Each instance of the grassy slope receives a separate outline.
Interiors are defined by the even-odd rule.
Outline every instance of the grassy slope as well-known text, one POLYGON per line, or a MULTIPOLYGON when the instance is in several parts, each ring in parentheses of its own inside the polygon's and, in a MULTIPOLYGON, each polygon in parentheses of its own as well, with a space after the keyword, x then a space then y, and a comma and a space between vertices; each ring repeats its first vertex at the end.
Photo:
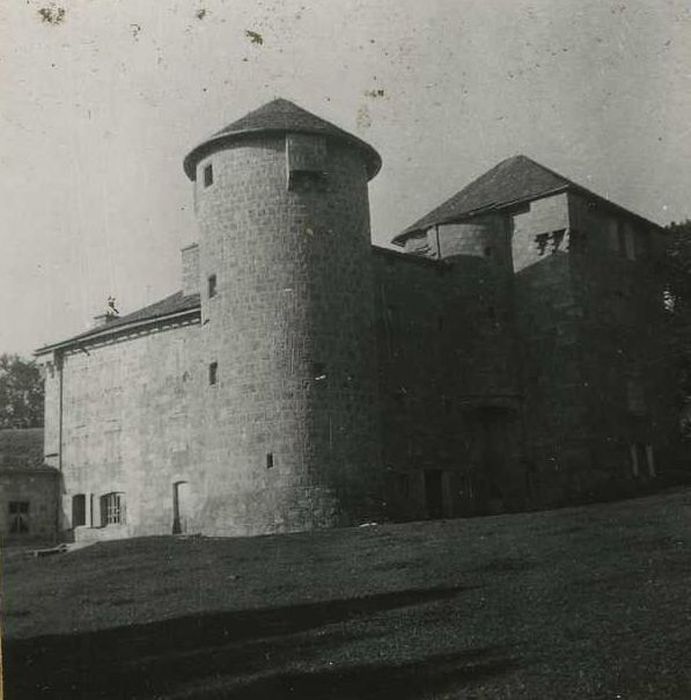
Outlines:
POLYGON ((359 700, 370 698, 691 698, 691 489, 631 501, 541 513, 397 525, 249 539, 197 539, 154 538, 101 544, 66 555, 35 561, 8 554, 4 563, 4 614, 7 698, 351 698, 359 700))

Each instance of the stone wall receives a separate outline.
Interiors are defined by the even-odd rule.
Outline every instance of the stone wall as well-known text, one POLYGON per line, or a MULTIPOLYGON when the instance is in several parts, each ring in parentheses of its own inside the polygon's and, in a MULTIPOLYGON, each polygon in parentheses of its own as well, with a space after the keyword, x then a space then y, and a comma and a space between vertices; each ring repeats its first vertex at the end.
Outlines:
POLYGON ((387 478, 387 498, 393 518, 456 516, 520 507, 523 499, 523 479, 520 460, 520 418, 510 344, 510 311, 505 305, 508 299, 497 280, 496 261, 482 256, 459 256, 451 262, 441 262, 374 248, 375 303, 382 431, 387 478), (493 433, 493 441, 488 439, 488 431, 493 433))
POLYGON ((184 247, 181 251, 182 290, 184 295, 191 295, 200 293, 199 252, 199 245, 196 243, 184 247))
POLYGON ((395 519, 462 516, 557 504, 624 484, 637 486, 655 475, 674 428, 673 379, 662 358, 662 293, 655 265, 657 231, 647 231, 639 220, 593 198, 563 193, 470 221, 441 225, 406 242, 407 254, 370 247, 366 168, 359 151, 338 142, 304 136, 247 137, 208 154, 199 162, 194 201, 201 231, 200 246, 184 249, 184 289, 201 292, 201 312, 181 325, 159 322, 137 333, 56 351, 46 365, 45 462, 63 470, 64 490, 56 520, 79 539, 190 532, 220 535, 249 535, 344 525, 385 517, 395 519))
MULTIPOLYGON (((250 534, 324 527, 373 519, 380 508, 380 453, 376 406, 376 381, 370 264, 369 212, 365 163, 358 149, 318 137, 307 159, 286 153, 286 137, 249 138, 227 145, 199 162, 195 199, 200 231, 202 281, 216 274, 217 294, 202 296, 201 352, 208 367, 216 363, 216 382, 205 386, 200 411, 199 436, 206 448, 202 472, 208 497, 201 517, 210 529, 227 534, 250 534), (214 183, 210 184, 202 176, 211 165, 214 183)), ((288 140, 292 148, 305 148, 305 138, 288 140)))
MULTIPOLYGON (((86 513, 84 525, 76 528, 76 538, 101 538, 171 533, 173 520, 173 484, 182 481, 188 482, 194 495, 202 499, 204 494, 199 491, 198 456, 199 444, 190 426, 199 402, 195 395, 206 380, 205 369, 197 360, 198 326, 185 325, 160 329, 65 353, 62 359, 63 402, 62 467, 65 489, 61 501, 60 530, 73 530, 74 496, 84 495, 86 513), (121 523, 103 524, 102 497, 112 493, 121 494, 121 523)), ((53 413, 46 413, 46 426, 51 435, 57 433, 58 407, 52 401, 53 413)))
POLYGON ((671 424, 669 401, 672 395, 655 339, 659 337, 662 291, 656 274, 651 231, 644 230, 635 218, 592 198, 569 193, 539 200, 514 216, 513 255, 515 271, 517 337, 520 349, 531 494, 534 504, 545 506, 600 493, 626 492, 632 472, 632 451, 640 456, 639 480, 654 473, 653 459, 643 455, 656 449, 654 436, 668 434, 671 424))
POLYGON ((592 199, 572 193, 569 198, 571 225, 581 241, 581 253, 575 257, 572 269, 574 284, 583 313, 581 327, 581 357, 583 381, 587 388, 587 407, 586 436, 590 443, 593 467, 616 479, 634 478, 636 482, 651 476, 659 469, 660 458, 650 465, 645 458, 640 466, 632 453, 645 451, 647 445, 661 458, 668 449, 675 433, 676 409, 673 403, 674 391, 670 363, 665 360, 663 288, 658 266, 660 250, 657 240, 664 234, 633 217, 592 199))

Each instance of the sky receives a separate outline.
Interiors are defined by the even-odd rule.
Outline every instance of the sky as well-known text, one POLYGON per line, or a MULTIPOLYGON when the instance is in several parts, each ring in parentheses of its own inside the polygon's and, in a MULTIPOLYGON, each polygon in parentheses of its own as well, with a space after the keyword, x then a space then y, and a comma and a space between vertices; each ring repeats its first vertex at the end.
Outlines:
POLYGON ((384 168, 370 184, 373 241, 380 245, 504 158, 522 153, 660 225, 691 218, 691 4, 674 0, 580 0, 102 0, 14 0, 0 5, 0 351, 29 355, 35 348, 86 330, 112 294, 124 314, 180 289, 180 247, 197 240, 191 185, 182 172, 182 157, 205 137, 275 97, 286 98, 370 142, 383 157, 384 168))

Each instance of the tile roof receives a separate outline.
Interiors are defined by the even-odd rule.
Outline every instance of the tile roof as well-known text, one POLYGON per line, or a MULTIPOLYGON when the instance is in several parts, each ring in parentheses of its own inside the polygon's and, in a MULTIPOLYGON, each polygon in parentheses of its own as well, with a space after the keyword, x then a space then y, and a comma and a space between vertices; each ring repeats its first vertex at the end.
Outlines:
POLYGON ((249 133, 272 132, 303 132, 335 137, 350 143, 363 151, 367 164, 369 178, 374 177, 381 167, 381 158, 374 148, 357 137, 285 99, 278 98, 245 115, 214 134, 191 151, 184 160, 184 170, 190 179, 194 180, 196 176, 196 166, 199 160, 204 157, 219 143, 228 141, 249 133))
POLYGON ((394 238, 394 242, 399 242, 409 234, 442 223, 457 219, 476 211, 489 208, 498 208, 514 202, 532 199, 556 190, 579 186, 574 183, 523 155, 517 155, 503 161, 479 177, 439 206, 410 226, 394 238))
POLYGON ((47 345, 37 350, 34 354, 39 355, 57 348, 72 345, 97 337, 105 336, 127 327, 157 320, 164 317, 189 311, 193 311, 200 308, 200 294, 184 295, 181 290, 163 299, 126 315, 116 317, 105 324, 96 327, 63 341, 47 345))

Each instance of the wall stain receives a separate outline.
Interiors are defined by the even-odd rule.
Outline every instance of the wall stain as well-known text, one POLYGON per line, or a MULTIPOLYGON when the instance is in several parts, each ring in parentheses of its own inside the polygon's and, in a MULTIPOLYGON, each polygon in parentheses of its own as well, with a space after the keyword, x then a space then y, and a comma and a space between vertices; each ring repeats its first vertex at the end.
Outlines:
POLYGON ((368 128, 372 125, 372 121, 367 105, 362 105, 358 110, 357 114, 356 119, 357 128, 363 130, 368 128))
POLYGON ((207 11, 205 8, 201 8, 195 13, 198 20, 203 20, 207 13, 207 11))
POLYGON ((260 33, 250 30, 245 30, 245 34, 251 41, 251 43, 259 45, 263 45, 264 41, 263 37, 260 33))
POLYGON ((49 6, 38 9, 38 13, 41 17, 43 22, 55 25, 62 23, 65 19, 66 11, 63 7, 59 7, 52 4, 49 6))
POLYGON ((367 97, 376 98, 385 96, 385 92, 384 89, 378 88, 376 89, 364 90, 364 95, 367 97))

